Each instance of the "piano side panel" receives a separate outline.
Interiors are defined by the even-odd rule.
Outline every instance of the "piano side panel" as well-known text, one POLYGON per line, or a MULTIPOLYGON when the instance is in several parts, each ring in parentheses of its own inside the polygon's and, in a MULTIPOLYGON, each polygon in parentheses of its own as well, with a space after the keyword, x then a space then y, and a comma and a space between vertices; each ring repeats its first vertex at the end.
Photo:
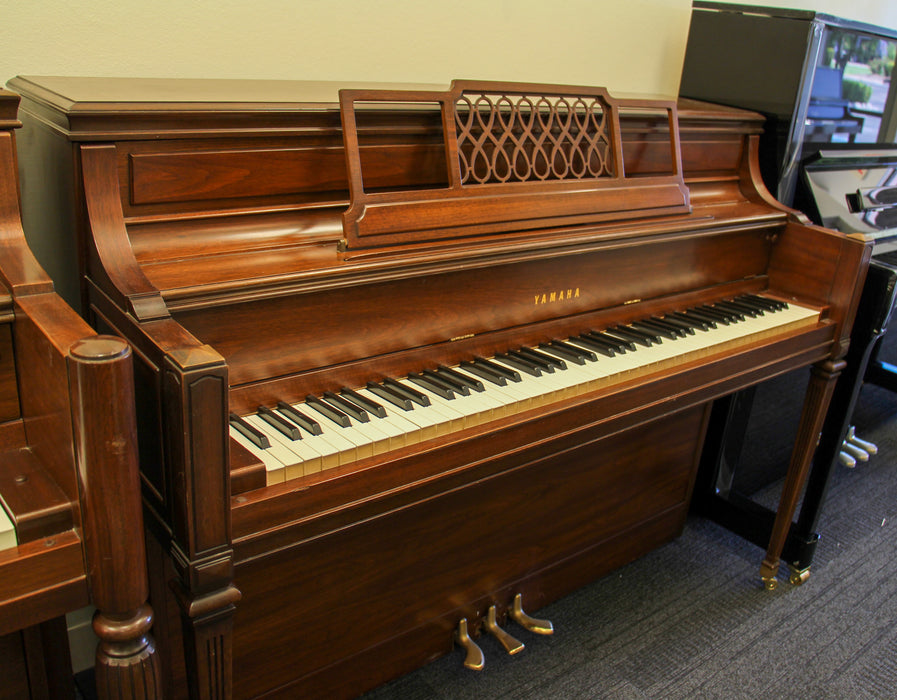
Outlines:
MULTIPOLYGON (((611 436, 565 436, 554 441, 552 453, 534 460, 524 449, 505 471, 455 490, 353 524, 236 566, 235 583, 245 595, 235 614, 235 696, 245 697, 270 691, 338 660, 371 651, 384 664, 396 663, 373 650, 379 645, 425 626, 429 640, 425 648, 448 651, 451 628, 466 615, 476 631, 489 600, 505 610, 515 592, 525 589, 531 607, 537 608, 678 534, 683 524, 704 426, 703 405, 611 436), (669 523, 663 534, 641 539, 657 519, 669 523), (572 562, 589 559, 587 577, 572 562), (252 674, 241 674, 240 668, 253 668, 252 674)), ((404 671, 427 660, 413 651, 393 672, 404 671)), ((351 693, 363 690, 369 679, 363 670, 351 678, 351 693)))
POLYGON ((15 372, 15 359, 12 340, 12 332, 10 324, 4 322, 0 327, 0 423, 17 419, 20 415, 18 390, 15 372))
POLYGON ((846 354, 849 336, 872 251, 872 244, 853 237, 845 237, 823 228, 790 222, 784 229, 776 243, 770 265, 770 283, 799 298, 827 300, 830 306, 829 316, 837 325, 831 357, 836 358, 846 354))

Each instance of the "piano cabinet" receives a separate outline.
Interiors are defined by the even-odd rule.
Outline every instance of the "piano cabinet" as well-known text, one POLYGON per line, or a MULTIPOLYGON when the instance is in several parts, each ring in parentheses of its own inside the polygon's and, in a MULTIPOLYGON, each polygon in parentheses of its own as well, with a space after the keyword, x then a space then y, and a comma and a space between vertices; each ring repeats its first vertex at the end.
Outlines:
POLYGON ((26 244, 20 219, 15 134, 19 97, 0 89, 0 536, 0 698, 35 699, 75 697, 64 614, 91 604, 97 608, 93 624, 99 638, 96 667, 98 697, 154 698, 159 687, 151 623, 141 519, 131 355, 129 346, 119 337, 99 336, 55 294, 52 282, 40 267, 26 244))
POLYGON ((683 527, 713 400, 792 369, 811 367, 803 426, 760 575, 774 587, 782 544, 846 347, 871 247, 861 238, 814 227, 773 200, 759 181, 756 146, 763 120, 751 113, 687 101, 616 100, 600 88, 457 82, 449 89, 375 90, 285 81, 173 81, 18 77, 10 83, 23 95, 26 177, 38 178, 49 160, 72 180, 49 198, 57 207, 25 206, 35 218, 52 217, 55 230, 79 251, 83 310, 98 330, 124 337, 133 347, 151 596, 166 692, 173 697, 351 697, 462 645, 477 666, 475 641, 496 623, 524 642, 532 632, 512 622, 515 601, 531 612, 677 536, 683 527), (345 411, 346 429, 323 415, 338 405, 345 411))

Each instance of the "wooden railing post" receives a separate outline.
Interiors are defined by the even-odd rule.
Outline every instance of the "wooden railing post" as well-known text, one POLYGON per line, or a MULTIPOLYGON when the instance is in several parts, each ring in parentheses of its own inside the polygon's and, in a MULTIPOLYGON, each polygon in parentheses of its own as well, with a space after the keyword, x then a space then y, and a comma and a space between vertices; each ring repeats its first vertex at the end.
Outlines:
POLYGON ((138 468, 133 376, 130 346, 123 340, 110 336, 95 336, 76 342, 69 350, 69 383, 72 396, 74 439, 82 501, 83 533, 91 597, 97 609, 92 625, 100 640, 96 656, 96 683, 99 697, 145 699, 160 697, 160 678, 154 643, 150 633, 153 617, 149 603, 142 509, 138 468))

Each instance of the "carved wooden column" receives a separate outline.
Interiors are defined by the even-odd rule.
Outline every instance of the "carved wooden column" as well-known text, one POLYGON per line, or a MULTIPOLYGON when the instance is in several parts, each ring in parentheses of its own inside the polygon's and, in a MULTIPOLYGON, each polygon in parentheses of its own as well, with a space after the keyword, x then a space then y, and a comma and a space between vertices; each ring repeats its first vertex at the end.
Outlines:
POLYGON ((781 555, 799 498, 808 474, 838 376, 845 365, 844 360, 827 360, 813 366, 804 402, 797 435, 770 538, 765 559, 761 565, 760 574, 766 588, 771 590, 777 587, 776 576, 779 568, 781 555))
POLYGON ((153 615, 149 605, 140 485, 137 460, 133 378, 130 347, 121 339, 109 336, 95 336, 75 343, 68 352, 69 380, 75 414, 72 418, 79 480, 83 503, 84 541, 92 599, 98 609, 92 625, 100 640, 96 656, 96 682, 99 697, 145 699, 160 697, 160 679, 154 644, 150 631, 153 615))

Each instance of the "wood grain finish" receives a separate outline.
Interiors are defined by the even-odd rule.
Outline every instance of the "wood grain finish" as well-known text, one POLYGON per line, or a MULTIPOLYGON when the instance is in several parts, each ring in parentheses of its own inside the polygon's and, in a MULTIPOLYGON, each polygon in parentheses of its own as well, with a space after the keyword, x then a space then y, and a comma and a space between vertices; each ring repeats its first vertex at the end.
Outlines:
MULTIPOLYGON (((264 84, 265 100, 220 101, 221 91, 246 96, 254 83, 166 82, 175 101, 153 101, 159 82, 14 79, 24 93, 23 123, 34 141, 67 144, 62 166, 75 172, 76 227, 58 230, 80 241, 86 310, 99 329, 123 336, 134 349, 139 389, 137 400, 149 534, 149 570, 164 691, 172 697, 349 697, 449 651, 457 620, 467 616, 476 635, 489 604, 503 617, 515 593, 523 593, 527 608, 537 608, 678 535, 684 522, 711 401, 784 372, 836 362, 842 357, 869 254, 865 242, 811 226, 772 200, 760 183, 755 154, 762 122, 751 113, 696 103, 620 102, 617 124, 587 128, 608 135, 612 166, 595 178, 503 182, 501 167, 462 192, 453 121, 444 117, 445 89, 415 92, 431 104, 399 107, 406 90, 355 91, 321 101, 311 86, 264 84), (821 310, 818 321, 674 365, 635 371, 588 393, 268 486, 263 464, 227 437, 227 412, 251 413, 261 406, 454 362, 746 293, 763 293, 821 310), (592 188, 584 205, 571 190, 592 188)), ((489 84, 488 95, 599 95, 603 111, 616 108, 605 92, 593 89, 489 84)), ((826 409, 827 392, 812 391, 806 400, 807 435, 826 409)), ((792 480, 797 486, 813 445, 804 439, 796 446, 792 480)), ((781 506, 779 531, 792 519, 790 495, 781 506)), ((538 147, 521 146, 535 171, 538 147)), ((764 568, 779 556, 774 537, 764 568)))
MULTIPOLYGON (((54 293, 52 282, 38 265, 25 241, 19 214, 16 160, 12 131, 16 124, 0 119, 0 180, 0 278, 9 302, 0 332, 4 345, 0 362, 4 400, 16 397, 16 407, 5 412, 0 430, 0 495, 15 524, 18 545, 0 552, 0 634, 4 643, 20 651, 28 679, 27 698, 74 696, 64 614, 92 603, 98 607, 96 629, 103 641, 97 673, 100 697, 158 698, 158 681, 149 629, 153 617, 149 608, 142 527, 130 528, 123 524, 141 525, 131 351, 121 338, 99 336, 54 293), (127 676, 119 683, 108 683, 113 665, 127 676)), ((0 115, 8 108, 14 113, 19 97, 0 90, 0 115)), ((15 663, 3 675, 15 673, 15 663)))

